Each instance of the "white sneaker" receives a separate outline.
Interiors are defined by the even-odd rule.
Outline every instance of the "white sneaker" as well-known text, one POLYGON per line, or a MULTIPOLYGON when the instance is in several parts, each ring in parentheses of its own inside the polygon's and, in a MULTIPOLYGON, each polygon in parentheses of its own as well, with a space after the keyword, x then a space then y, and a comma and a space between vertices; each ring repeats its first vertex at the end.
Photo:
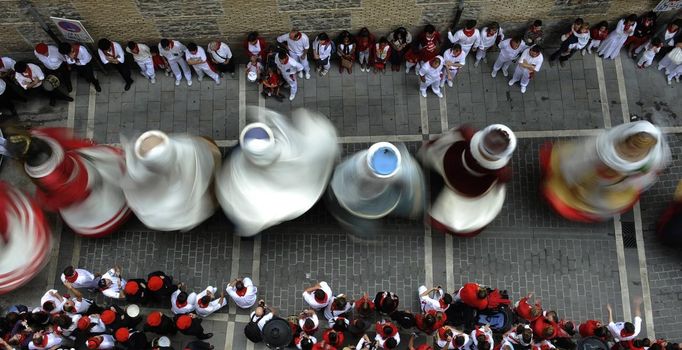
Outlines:
POLYGON ((181 81, 180 80, 176 80, 175 82, 175 86, 179 86, 181 81))
POLYGON ((582 56, 585 56, 586 52, 585 48, 584 50, 583 48, 581 51, 582 56))
POLYGON ((680 77, 678 76, 676 76, 675 79, 678 84, 680 81, 680 77))
POLYGON ((306 72, 305 75, 305 79, 310 79, 311 76, 309 72, 306 72))
POLYGON ((361 66, 361 72, 365 72, 365 68, 361 66))
POLYGON ((188 80, 187 82, 187 86, 192 86, 192 82, 193 84, 192 80, 188 80))
POLYGON ((150 80, 151 84, 155 84, 156 83, 156 79, 154 78, 153 78, 150 80))
POLYGON ((475 60, 474 67, 478 67, 480 62, 480 61, 477 60, 476 62, 475 60))
POLYGON ((516 82, 515 80, 510 80, 508 84, 509 86, 513 86, 516 82))
POLYGON ((198 79, 199 82, 202 82, 203 80, 203 76, 199 76, 198 79))
POLYGON ((452 88, 454 84, 453 83, 452 81, 448 81, 447 83, 450 88, 452 88))
POLYGON ((215 85, 218 86, 221 84, 221 80, 219 79, 215 81, 215 85))
POLYGON ((421 96, 425 98, 427 97, 427 95, 426 91, 421 91, 421 96))
POLYGON ((504 70, 503 68, 503 76, 506 77, 508 76, 508 70, 504 70))
POLYGON ((444 87, 445 83, 445 81, 442 81, 439 85, 441 88, 444 87))
POLYGON ((435 93, 439 98, 443 98, 443 96, 442 92, 437 92, 439 93, 435 93))
POLYGON ((667 82, 668 85, 671 85, 672 84, 672 80, 670 79, 668 79, 667 82))
POLYGON ((303 72, 301 71, 299 72, 298 73, 298 77, 302 79, 303 77, 303 72))
POLYGON ((526 91, 526 87, 525 86, 521 86, 521 93, 525 93, 526 91))
POLYGON ((297 94, 290 94, 289 99, 291 101, 293 101, 296 95, 297 94))
POLYGON ((592 55, 592 50, 590 49, 586 51, 588 52, 587 53, 590 55, 592 55))
POLYGON ((498 71, 492 71, 491 73, 491 77, 494 78, 496 78, 497 72, 498 71))
POLYGON ((408 69, 406 69, 405 74, 409 74, 410 72, 410 70, 408 69))

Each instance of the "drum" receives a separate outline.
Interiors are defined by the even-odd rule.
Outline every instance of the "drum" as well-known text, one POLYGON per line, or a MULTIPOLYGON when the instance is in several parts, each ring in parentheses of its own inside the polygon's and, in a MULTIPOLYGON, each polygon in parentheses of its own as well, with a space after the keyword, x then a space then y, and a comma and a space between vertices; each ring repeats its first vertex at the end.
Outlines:
POLYGON ((131 318, 135 318, 139 316, 140 314, 140 309, 138 305, 134 304, 129 304, 125 309, 126 314, 131 318))
POLYGON ((56 76, 52 75, 47 75, 44 80, 42 85, 45 90, 48 91, 53 91, 59 88, 60 84, 60 81, 56 76))
POLYGON ((258 77, 257 73, 253 71, 249 71, 249 73, 247 75, 247 79, 251 82, 256 82, 258 77))

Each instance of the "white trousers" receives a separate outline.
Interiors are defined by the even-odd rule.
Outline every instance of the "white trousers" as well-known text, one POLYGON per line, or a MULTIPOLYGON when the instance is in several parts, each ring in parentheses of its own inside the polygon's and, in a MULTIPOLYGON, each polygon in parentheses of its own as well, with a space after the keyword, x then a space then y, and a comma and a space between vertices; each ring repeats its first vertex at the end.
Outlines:
POLYGON ((196 72, 198 76, 198 77, 203 79, 204 74, 209 76, 212 79, 217 82, 221 79, 220 78, 219 74, 212 70, 208 64, 209 63, 204 63, 202 64, 198 64, 193 66, 193 67, 196 72))
POLYGON ((184 73, 184 76, 187 81, 191 81, 192 77, 192 74, 189 66, 184 59, 176 59, 172 60, 168 60, 171 69, 175 77, 176 81, 182 80, 182 73, 184 73))
POLYGON ((136 61, 143 75, 149 79, 155 79, 155 71, 152 59, 150 58, 144 61, 136 61))
POLYGON ((516 82, 520 80, 520 85, 523 87, 527 87, 530 81, 530 72, 526 69, 522 67, 519 65, 517 65, 513 75, 512 81, 516 82))
POLYGON ((309 61, 306 55, 305 59, 301 59, 300 56, 298 56, 290 52, 289 51, 289 56, 299 63, 303 65, 303 70, 304 74, 307 73, 309 73, 310 70, 309 61))
POLYGON ((481 61, 486 55, 489 48, 481 49, 479 48, 476 52, 476 61, 481 61))
POLYGON ((370 51, 369 49, 368 49, 364 51, 360 51, 358 54, 359 59, 358 60, 360 64, 368 64, 370 51))
POLYGON ((297 91, 297 81, 295 77, 295 75, 291 75, 283 74, 284 79, 290 87, 290 93, 291 95, 295 95, 297 91))
POLYGON ((498 72, 501 68, 505 72, 507 72, 509 67, 511 64, 513 60, 506 60, 499 56, 498 57, 493 66, 493 72, 498 72))
POLYGON ((450 81, 454 82, 454 80, 460 68, 450 69, 450 74, 452 75, 452 79, 448 78, 448 68, 446 68, 444 67, 442 74, 441 80, 441 84, 442 86, 445 82, 450 81))
POLYGON ((590 51, 594 48, 599 48, 597 47, 601 44, 601 40, 592 40, 591 39, 590 44, 588 44, 586 48, 589 52, 590 51))
POLYGON ((645 53, 641 55, 641 57, 638 62, 638 66, 640 66, 649 67, 652 63, 655 56, 655 54, 646 54, 649 52, 645 52, 645 53))
POLYGON ((437 79, 433 80, 427 79, 426 82, 421 82, 421 79, 420 82, 420 91, 425 94, 429 86, 432 90, 435 94, 439 94, 441 92, 440 89, 440 79, 437 79))

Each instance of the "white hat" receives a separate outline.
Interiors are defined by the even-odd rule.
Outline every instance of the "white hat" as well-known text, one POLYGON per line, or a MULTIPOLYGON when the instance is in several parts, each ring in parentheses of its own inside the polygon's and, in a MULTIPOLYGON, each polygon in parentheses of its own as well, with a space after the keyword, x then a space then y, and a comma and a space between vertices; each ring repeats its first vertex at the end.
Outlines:
POLYGON ((163 336, 158 339, 158 346, 166 347, 170 347, 171 345, 170 339, 168 337, 164 336, 163 336))

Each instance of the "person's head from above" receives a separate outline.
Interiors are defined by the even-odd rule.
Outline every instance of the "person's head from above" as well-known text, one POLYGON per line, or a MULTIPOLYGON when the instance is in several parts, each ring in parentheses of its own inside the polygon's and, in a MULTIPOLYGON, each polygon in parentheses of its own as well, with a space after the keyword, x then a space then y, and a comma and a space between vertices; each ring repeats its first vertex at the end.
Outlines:
POLYGON ((346 323, 346 320, 343 318, 337 318, 334 322, 332 328, 336 331, 342 332, 347 330, 348 326, 346 323))
POLYGON ((524 343, 529 344, 532 342, 533 338, 533 334, 532 329, 528 328, 524 328, 520 334, 521 334, 521 337, 524 343))
POLYGON ((539 46, 535 45, 536 46, 531 47, 529 51, 529 55, 534 58, 539 56, 541 53, 541 49, 539 46))
POLYGON ((56 307, 55 303, 53 301, 49 300, 47 301, 45 301, 42 305, 42 309, 47 312, 52 312, 56 307))
POLYGON ((629 322, 625 322, 624 325, 623 329, 623 333, 627 336, 629 336, 634 335, 635 331, 635 327, 633 323, 629 322))
POLYGON ((522 38, 519 36, 512 36, 511 40, 510 41, 510 45, 512 49, 517 49, 520 45, 522 41, 522 38))
POLYGON ((389 325, 384 325, 382 329, 384 335, 389 337, 393 335, 394 333, 394 328, 389 325))
POLYGON ((540 20, 535 20, 532 24, 530 30, 533 32, 538 32, 543 29, 542 28, 543 22, 540 20))
POLYGON ((378 41, 381 47, 382 45, 382 47, 388 45, 388 39, 387 41, 386 37, 380 37, 379 41, 378 41))
POLYGON ((542 330, 542 336, 546 338, 551 338, 553 335, 555 331, 554 327, 551 325, 546 325, 542 330))
POLYGON ((605 326, 598 326, 594 331, 594 335, 598 337, 603 337, 607 336, 608 332, 608 328, 605 326))
POLYGON ((204 307, 204 308, 208 306, 212 300, 212 297, 209 295, 204 295, 198 300, 198 304, 202 307, 204 307))
POLYGON ((549 320, 553 322, 558 323, 559 321, 558 315, 556 312, 556 311, 551 310, 546 312, 545 317, 549 320))
POLYGON ((441 59, 437 57, 436 57, 432 59, 431 58, 430 65, 432 68, 436 68, 440 66, 441 62, 441 59))
MULTIPOLYGON (((478 299, 486 299, 488 296, 488 292, 486 288, 485 287, 479 286, 479 287, 476 294, 478 299)), ((484 143, 483 144, 485 148, 486 144, 485 140, 484 139, 484 143)))
POLYGON ((468 31, 473 31, 475 28, 477 24, 477 21, 475 20, 468 20, 465 22, 464 29, 468 31))
POLYGON ((563 323, 562 328, 565 332, 572 336, 575 334, 575 326, 573 322, 571 321, 566 321, 568 322, 563 323))
MULTIPOLYGON (((257 64, 258 60, 258 56, 257 55, 253 55, 249 57, 250 64, 251 62, 253 65, 257 64)), ((236 285, 235 286, 236 288, 236 285)))
POLYGON ((579 34, 580 33, 584 34, 589 33, 590 29, 590 27, 589 23, 584 23, 580 26, 579 30, 579 34))
POLYGON ((655 37, 651 39, 651 45, 654 47, 661 47, 663 43, 661 39, 659 37, 655 37))
POLYGON ((346 45, 350 44, 351 42, 351 37, 348 35, 343 35, 342 38, 342 43, 346 45))
POLYGON ((584 25, 584 20, 581 18, 579 17, 575 19, 573 23, 573 28, 575 29, 579 28, 583 23, 584 25))
POLYGON ((477 349, 480 350, 491 350, 491 343, 486 340, 483 341, 480 341, 479 340, 477 349))
POLYGON ((187 303, 188 296, 187 292, 182 291, 177 295, 176 302, 176 303, 181 305, 187 303))
POLYGON ((257 32, 253 31, 253 32, 248 33, 247 38, 247 42, 249 42, 251 44, 256 44, 256 43, 258 40, 258 36, 259 36, 257 32))
POLYGON ((98 48, 103 51, 110 51, 112 47, 112 42, 109 40, 105 38, 103 38, 99 40, 97 44, 98 48))
POLYGON ((637 15, 635 14, 631 14, 627 16, 625 20, 626 24, 630 25, 635 24, 637 19, 637 15))
POLYGON ((458 347, 464 346, 466 338, 462 335, 456 335, 458 336, 454 337, 454 344, 458 347))
POLYGON ((329 44, 330 40, 328 35, 327 34, 323 32, 318 35, 318 40, 319 40, 321 44, 325 45, 329 44))
POLYGON ((63 329, 67 329, 68 328, 73 324, 73 320, 69 316, 64 314, 59 314, 54 320, 55 324, 59 327, 63 329))
POLYGON ((452 304, 453 300, 452 296, 448 293, 445 293, 441 299, 441 300, 444 305, 448 305, 452 304))
POLYGON ((462 53, 462 49, 460 44, 458 43, 456 43, 452 45, 451 49, 454 55, 454 56, 458 56, 462 53))
POLYGON ((299 40, 302 36, 302 34, 298 29, 294 28, 293 27, 289 33, 289 38, 292 40, 299 40))
POLYGON ((197 44, 193 42, 189 42, 187 45, 187 49, 188 49, 190 53, 195 54, 197 53, 198 49, 198 48, 197 44))
POLYGON ((671 32, 677 32, 682 25, 682 19, 677 19, 675 20, 669 24, 668 29, 671 32))
POLYGON ((497 34, 498 30, 499 30, 499 26, 498 22, 491 22, 488 26, 487 32, 488 36, 492 36, 496 34, 497 34))
POLYGON ((59 53, 63 55, 71 55, 73 49, 70 43, 63 42, 59 44, 58 49, 59 53))
MULTIPOLYGON (((246 288, 242 280, 240 279, 238 280, 237 280, 235 284, 235 288, 237 291, 241 291, 245 289, 246 288)), ((255 57, 257 56, 252 56, 255 57)))
POLYGON ((396 348, 398 344, 396 339, 394 338, 388 338, 384 343, 384 349, 389 350, 396 349, 396 348))
POLYGON ((328 338, 330 343, 335 344, 337 343, 338 339, 338 335, 336 331, 332 330, 328 333, 328 338))
POLYGON ((49 51, 48 46, 44 43, 40 42, 42 43, 37 44, 35 48, 36 53, 37 53, 44 56, 48 56, 49 51))
POLYGON ((129 41, 127 44, 127 48, 133 53, 135 54, 139 53, 139 48, 137 43, 133 41, 129 41))
POLYGON ((160 40, 160 44, 163 49, 166 50, 167 50, 172 47, 172 41, 168 39, 164 38, 160 40))
POLYGON ((434 26, 430 24, 427 24, 424 28, 424 32, 427 38, 431 38, 434 36, 436 31, 434 26))
POLYGON ((287 53, 283 50, 279 52, 277 56, 279 60, 282 64, 287 64, 289 61, 289 57, 287 53))
POLYGON ((101 289, 105 289, 109 288, 112 284, 112 281, 109 279, 107 279, 101 278, 98 283, 98 287, 101 289))
POLYGON ((306 330, 312 330, 316 328, 315 325, 314 321, 310 318, 308 318, 304 321, 303 325, 303 329, 306 330))
POLYGON ((327 299, 327 295, 324 290, 323 291, 320 287, 313 292, 314 299, 318 302, 322 303, 326 301, 327 299))
POLYGON ((257 317, 263 316, 265 313, 265 308, 262 306, 257 306, 254 312, 257 317))
POLYGON ((314 343, 311 339, 307 337, 303 337, 301 340, 300 345, 302 350, 312 350, 314 345, 314 343))
POLYGON ((159 50, 157 46, 156 45, 152 45, 151 47, 150 45, 150 52, 153 56, 156 55, 158 56, 159 54, 159 50))
POLYGON ((358 34, 359 38, 360 37, 368 38, 370 34, 370 33, 367 27, 362 27, 364 28, 361 28, 358 34))

